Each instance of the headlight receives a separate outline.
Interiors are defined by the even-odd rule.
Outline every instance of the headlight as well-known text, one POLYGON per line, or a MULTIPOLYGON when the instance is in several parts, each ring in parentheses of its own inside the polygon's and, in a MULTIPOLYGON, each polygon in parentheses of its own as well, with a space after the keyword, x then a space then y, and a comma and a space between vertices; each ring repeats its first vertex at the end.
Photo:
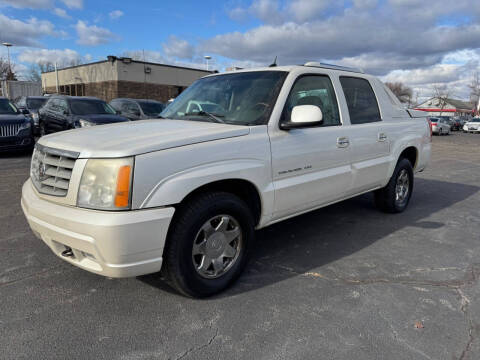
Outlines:
POLYGON ((31 125, 30 121, 26 122, 25 122, 20 125, 19 130, 22 130, 27 129, 31 127, 31 125))
POLYGON ((114 159, 89 159, 83 171, 77 198, 77 206, 82 207, 103 210, 122 210, 129 209, 131 204, 131 188, 133 169, 133 157, 128 158, 114 159))
POLYGON ((83 127, 81 128, 86 127, 94 126, 97 124, 84 119, 80 119, 78 122, 79 126, 77 127, 83 127))

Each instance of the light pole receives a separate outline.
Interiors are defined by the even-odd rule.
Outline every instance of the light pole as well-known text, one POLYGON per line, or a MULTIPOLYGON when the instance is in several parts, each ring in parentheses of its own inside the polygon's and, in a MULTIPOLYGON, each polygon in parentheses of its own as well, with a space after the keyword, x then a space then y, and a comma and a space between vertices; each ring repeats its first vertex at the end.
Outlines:
POLYGON ((7 79, 8 81, 8 76, 12 73, 11 69, 11 65, 10 58, 9 49, 12 45, 12 44, 7 42, 3 42, 2 45, 6 47, 7 47, 8 60, 9 72, 7 75, 7 79))
POLYGON ((208 72, 209 68, 209 61, 211 58, 211 56, 207 55, 205 56, 204 57, 205 61, 206 59, 206 69, 208 72))

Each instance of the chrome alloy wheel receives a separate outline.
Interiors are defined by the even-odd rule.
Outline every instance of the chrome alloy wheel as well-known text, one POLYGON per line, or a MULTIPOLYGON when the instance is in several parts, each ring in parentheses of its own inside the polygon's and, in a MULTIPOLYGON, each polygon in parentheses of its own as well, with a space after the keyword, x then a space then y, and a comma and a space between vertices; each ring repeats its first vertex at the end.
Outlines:
POLYGON ((396 203, 400 205, 404 203, 408 198, 410 181, 409 178, 408 173, 406 169, 402 169, 399 174, 397 178, 395 192, 395 199, 396 203))
POLYGON ((211 279, 220 277, 228 271, 236 262, 243 247, 242 239, 243 235, 242 230, 237 220, 229 215, 217 215, 204 223, 197 234, 194 241, 192 251, 192 258, 195 269, 200 276, 211 279))

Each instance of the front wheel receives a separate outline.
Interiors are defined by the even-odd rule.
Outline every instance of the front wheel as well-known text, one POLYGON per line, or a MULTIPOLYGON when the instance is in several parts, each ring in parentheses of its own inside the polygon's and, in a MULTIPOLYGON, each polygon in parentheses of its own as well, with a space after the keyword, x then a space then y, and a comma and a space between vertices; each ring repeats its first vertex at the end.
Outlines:
POLYGON ((388 183, 384 188, 378 190, 374 192, 376 206, 384 212, 393 213, 399 213, 404 211, 408 205, 413 189, 414 178, 412 166, 409 160, 402 157, 398 162, 393 173, 393 174, 388 183))
POLYGON ((197 196, 182 206, 175 217, 171 226, 164 254, 166 263, 164 269, 171 285, 185 295, 192 297, 206 297, 222 291, 231 284, 239 277, 245 266, 249 256, 249 250, 254 238, 254 221, 250 210, 246 204, 235 195, 223 192, 213 192, 197 196))

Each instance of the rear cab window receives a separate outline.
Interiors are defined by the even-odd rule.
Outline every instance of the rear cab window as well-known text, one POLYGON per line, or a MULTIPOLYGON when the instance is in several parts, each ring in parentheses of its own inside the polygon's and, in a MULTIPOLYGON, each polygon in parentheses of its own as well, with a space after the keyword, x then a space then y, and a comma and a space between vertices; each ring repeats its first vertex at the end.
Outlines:
POLYGON ((377 98, 369 81, 363 78, 342 76, 340 78, 340 82, 344 93, 348 108, 350 117, 350 121, 352 125, 376 122, 378 122, 382 120, 377 98))

